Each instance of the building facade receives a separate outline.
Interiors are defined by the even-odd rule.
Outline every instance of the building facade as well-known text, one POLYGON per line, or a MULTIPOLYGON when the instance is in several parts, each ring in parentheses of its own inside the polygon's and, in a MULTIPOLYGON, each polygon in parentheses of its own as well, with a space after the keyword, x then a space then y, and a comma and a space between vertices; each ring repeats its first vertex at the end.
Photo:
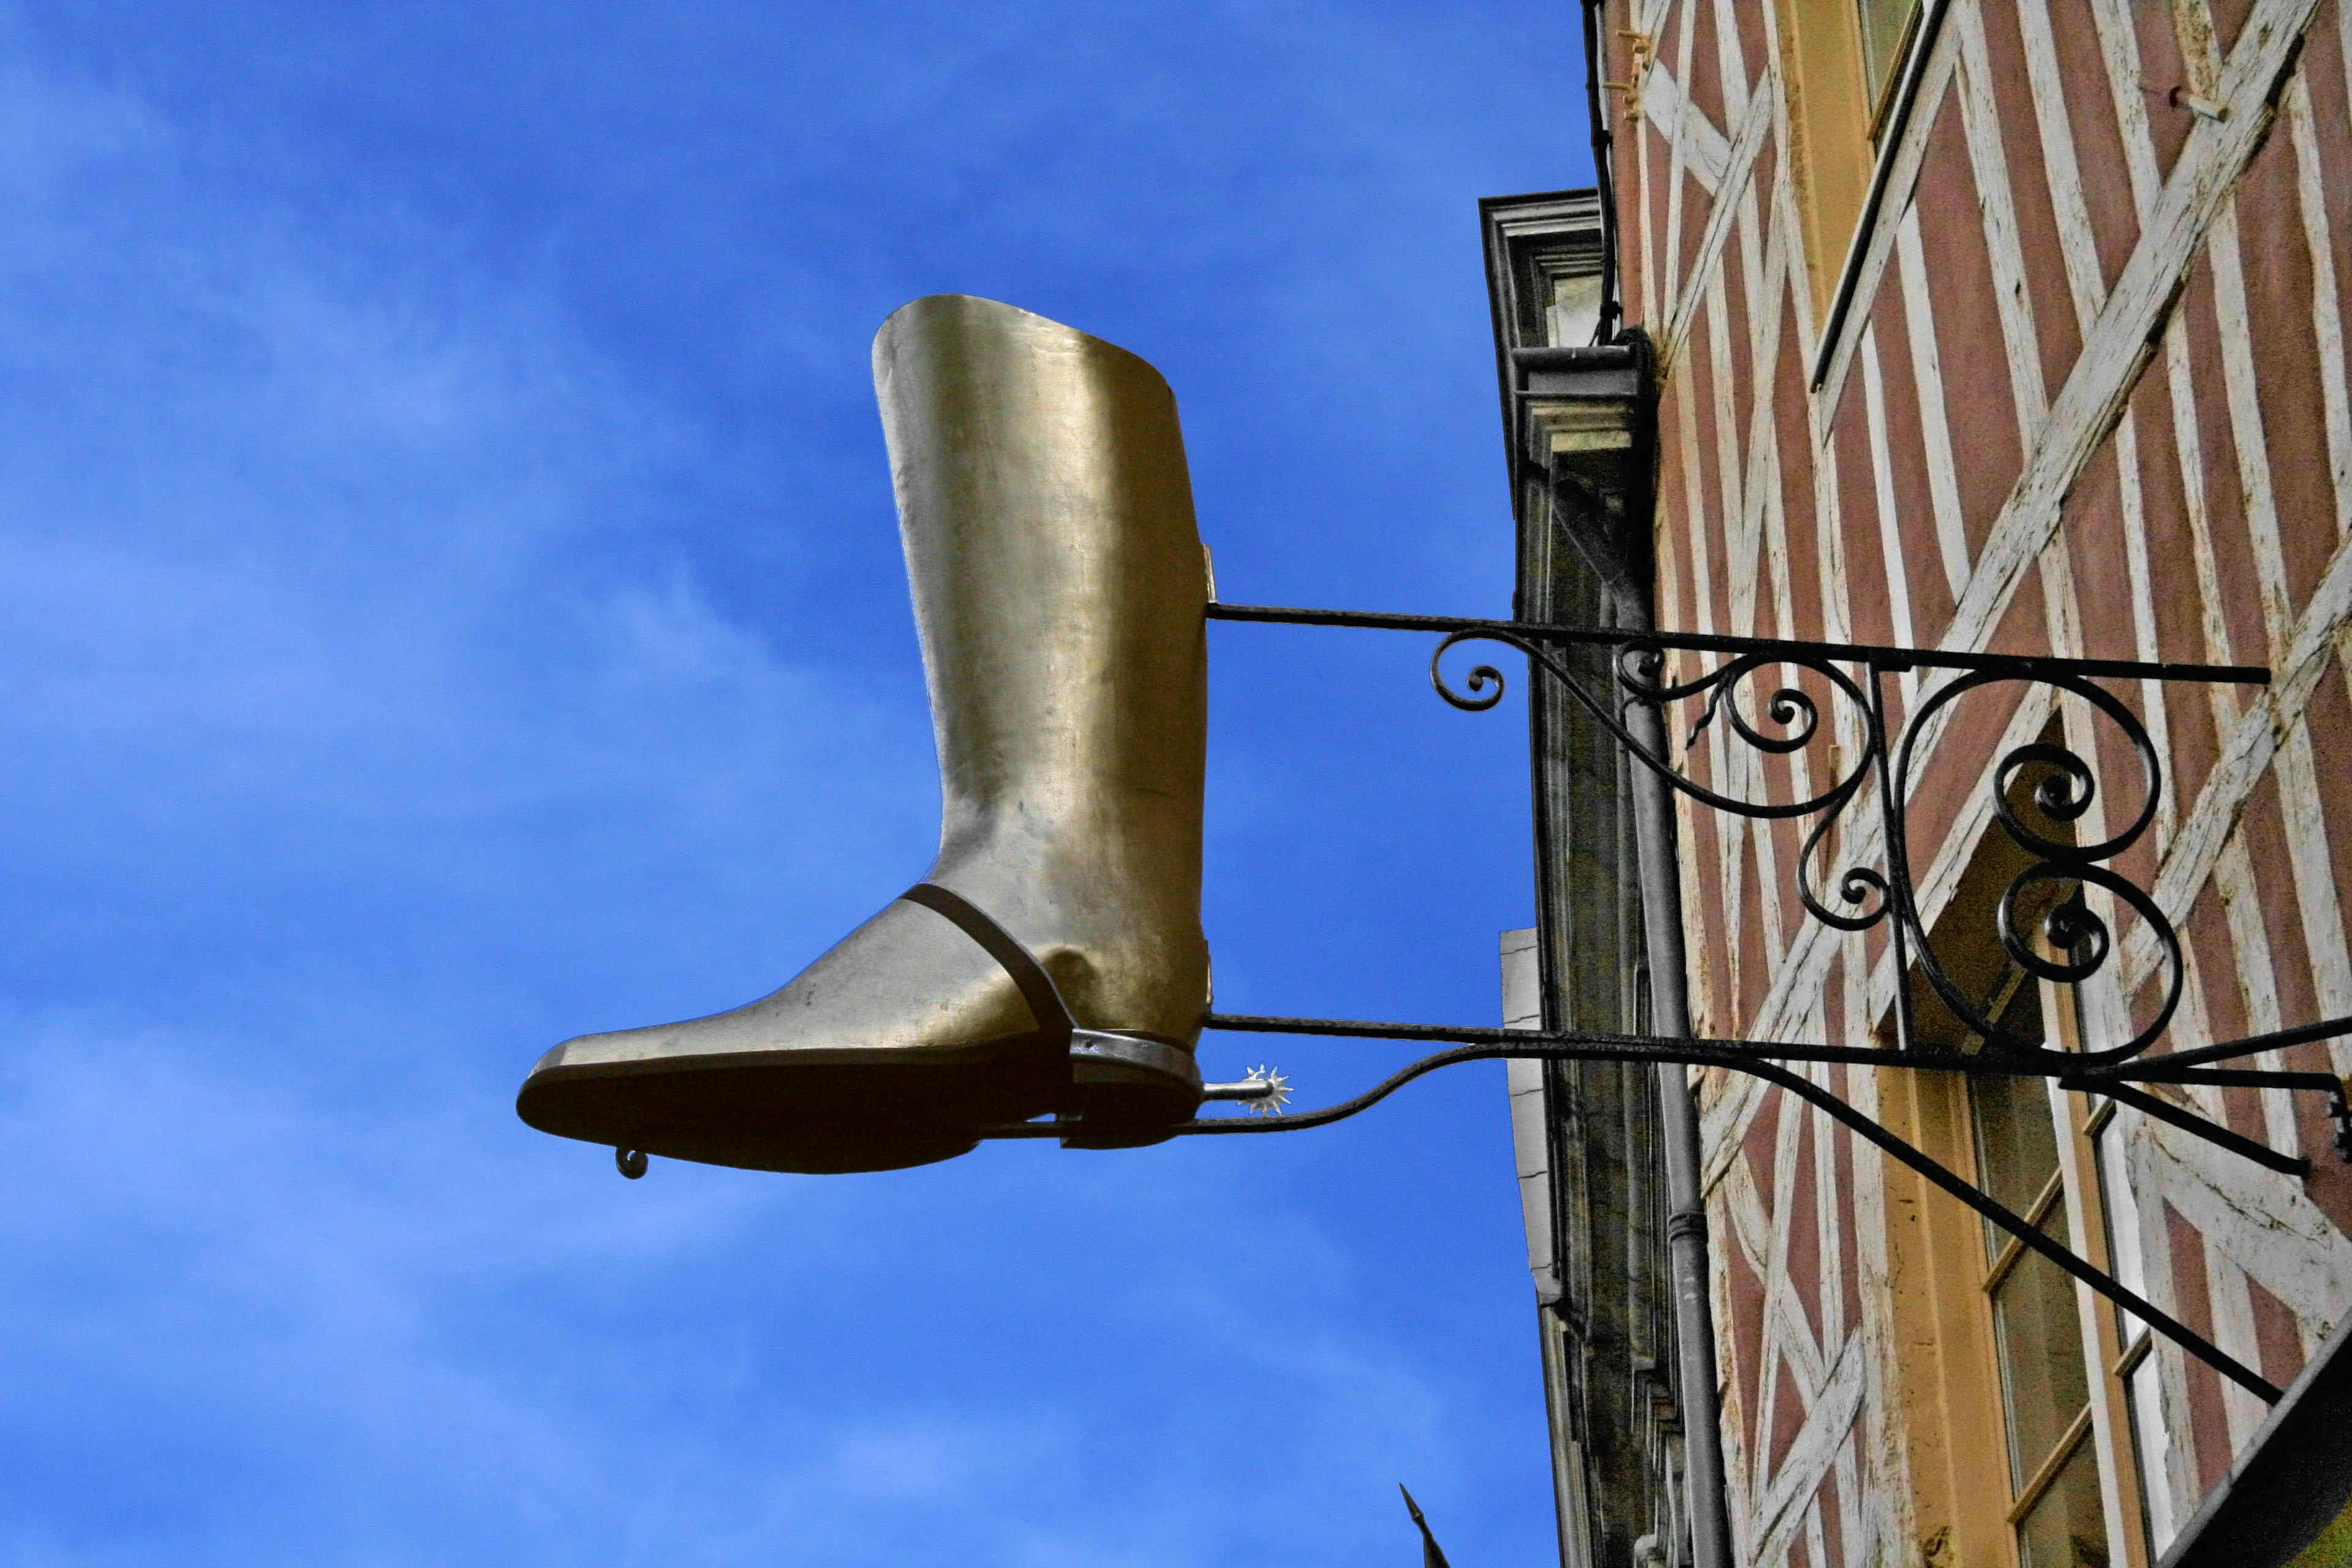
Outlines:
MULTIPOLYGON (((2092 1053, 2146 1028, 2176 995, 2161 1053, 2352 1016, 2352 399, 2344 351, 2352 239, 2352 16, 2338 0, 1610 0, 1597 7, 1611 153, 1604 188, 1484 205, 1510 478, 1520 529, 1519 620, 1606 624, 1612 561, 1644 575, 1659 626, 1702 634, 2268 669, 2268 684, 2130 679, 2100 683, 2144 732, 2162 784, 2150 795, 2127 727, 2060 687, 1996 680, 1944 707, 1898 788, 1927 953, 2006 1038, 2092 1053), (2020 748, 2084 759, 2098 787, 2063 826, 2074 845, 2125 839, 2105 868, 2151 898, 2179 945, 2105 885, 2075 883, 2105 938, 2043 926, 2030 965, 2000 937, 2004 896, 2029 865, 2002 816, 2033 809, 2020 748), (1572 348, 1638 331, 1640 382, 1612 403, 1572 348)), ((1888 1067, 1816 1062, 1801 1074, 1936 1158, 2284 1392, 2252 1394, 1789 1093, 1738 1072, 1696 1068, 1726 1487, 1737 1561, 1756 1567, 2352 1563, 2344 1338, 2352 1314, 2352 1179, 2321 1096, 2224 1084, 2158 1089, 2150 1110, 2039 1079, 1912 1070, 1902 1054, 1985 1049, 1882 923, 1853 932, 1809 914, 1802 888, 1838 909, 1845 869, 1889 866, 1875 812, 1848 811, 1809 846, 1810 821, 1727 816, 1685 801, 1676 842, 1693 1026, 1702 1037, 1883 1047, 1888 1067), (2273 1170, 2185 1129, 2167 1106, 2309 1168, 2273 1170)), ((1655 1090, 1631 1067, 1515 1062, 1512 1093, 1569 1564, 1687 1562, 1681 1409, 1664 1263, 1655 1090)), ((1613 740, 1559 697, 1533 702, 1540 923, 1506 940, 1506 1014, 1531 1026, 1649 1032, 1624 760, 1613 740)), ((1768 804, 1816 797, 1864 744, 1855 712, 1813 676, 1748 679, 1725 699, 1764 732, 1779 679, 1811 694, 1822 719, 1809 744, 1777 752, 1693 711, 1668 724, 1674 763, 1693 783, 1768 804)), ((2243 1065, 2352 1075, 2352 1037, 2273 1050, 2243 1065)), ((1932 707, 1950 672, 1915 668, 1892 685, 1888 725, 1932 707)), ((1689 680, 1721 660, 1683 651, 1666 673, 1689 680)))

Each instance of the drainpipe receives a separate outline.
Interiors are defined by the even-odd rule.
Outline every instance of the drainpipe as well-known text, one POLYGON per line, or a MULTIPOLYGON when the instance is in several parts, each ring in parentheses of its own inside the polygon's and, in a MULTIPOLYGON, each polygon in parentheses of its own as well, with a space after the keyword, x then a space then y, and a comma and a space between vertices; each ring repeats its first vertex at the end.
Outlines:
MULTIPOLYGON (((1687 1070, 1677 1063, 1656 1067, 1669 1213, 1665 1225, 1678 1352, 1685 1470, 1685 1491, 1692 1517, 1695 1568, 1733 1568, 1721 1437, 1716 1343, 1711 1307, 1706 1219, 1702 1190, 1699 1118, 1687 1070)), ((1633 803, 1654 1035, 1674 1039, 1692 1039, 1679 885, 1675 813, 1670 787, 1646 766, 1628 768, 1633 803)), ((1664 724, 1658 708, 1629 701, 1620 710, 1633 738, 1654 756, 1666 756, 1664 724)), ((1647 594, 1633 597, 1617 595, 1617 624, 1627 629, 1653 630, 1647 594)))
MULTIPOLYGON (((1694 1568, 1735 1568, 1728 1526, 1697 1108, 1685 1068, 1678 1064, 1659 1064, 1656 1070, 1669 1213, 1665 1225, 1684 1431, 1685 1495, 1690 1514, 1694 1568)), ((1623 332, 1619 343, 1557 357, 1580 361, 1629 353, 1640 371, 1633 447, 1636 466, 1619 516, 1572 478, 1556 477, 1551 487, 1551 512, 1609 588, 1618 628, 1640 632, 1655 630, 1650 587, 1651 479, 1654 458, 1654 357, 1647 337, 1637 328, 1623 332)), ((1654 1037, 1693 1039, 1689 1009, 1672 786, 1650 768, 1636 763, 1627 765, 1633 810, 1654 1037)), ((1628 701, 1620 704, 1621 718, 1635 742, 1654 758, 1669 756, 1663 712, 1650 704, 1628 701)))
POLYGON ((1603 292, 1593 342, 1606 345, 1618 340, 1622 312, 1618 289, 1618 243, 1613 178, 1613 143, 1603 102, 1601 69, 1604 55, 1605 23, 1602 0, 1581 0, 1586 64, 1586 98, 1591 134, 1591 152, 1602 222, 1602 251, 1601 275, 1603 292))

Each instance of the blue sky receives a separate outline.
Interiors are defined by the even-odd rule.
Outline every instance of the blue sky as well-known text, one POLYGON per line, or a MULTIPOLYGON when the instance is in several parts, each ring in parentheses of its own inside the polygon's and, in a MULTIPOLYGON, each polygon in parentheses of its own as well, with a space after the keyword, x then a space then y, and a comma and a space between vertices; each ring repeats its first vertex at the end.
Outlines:
MULTIPOLYGON (((1459 1568, 1545 1562, 1555 1551, 1533 1323, 1497 1066, 1458 1068, 1337 1130, 1102 1154, 1007 1144, 919 1172, 812 1179, 656 1164, 625 1184, 603 1152, 524 1129, 511 1095, 535 1056, 567 1035, 707 1013, 767 992, 924 869, 936 843, 936 775, 866 355, 882 317, 926 292, 982 293, 1071 322, 1153 360, 1180 396, 1202 521, 1227 600, 1504 615, 1510 540, 1475 198, 1585 182, 1573 8, 1564 2, 1399 5, 113 4, 0 5, 0 731, 12 768, 0 841, 11 912, 0 954, 0 1565, 782 1564, 1141 1568, 1416 1563, 1395 1484, 1412 1485, 1459 1568)), ((1215 629, 1205 919, 1226 1008, 1481 1023, 1496 1018, 1496 933, 1529 921, 1523 708, 1463 716, 1428 693, 1422 638, 1227 626, 1215 629)), ((1213 1078, 1269 1058, 1319 1104, 1404 1060, 1387 1047, 1208 1039, 1213 1078)))

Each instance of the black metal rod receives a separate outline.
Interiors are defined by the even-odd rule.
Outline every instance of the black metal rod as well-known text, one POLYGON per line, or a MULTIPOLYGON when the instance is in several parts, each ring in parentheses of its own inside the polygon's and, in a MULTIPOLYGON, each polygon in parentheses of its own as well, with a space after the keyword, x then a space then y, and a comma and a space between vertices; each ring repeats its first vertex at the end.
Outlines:
POLYGON ((1895 1047, 1907 1055, 1917 1052, 1915 1007, 1909 980, 1912 971, 1909 933, 1916 912, 1907 873, 1907 842, 1902 821, 1903 802, 1895 784, 1888 747, 1885 689, 1886 670, 1873 666, 1868 685, 1871 763, 1876 777, 1882 831, 1882 849, 1888 868, 1883 896, 1887 910, 1895 918, 1887 923, 1894 957, 1893 1014, 1895 1047))
POLYGON ((2315 1089, 2342 1089, 2336 1079, 2319 1073, 2176 1069, 2170 1057, 2146 1058, 2095 1071, 2079 1070, 2063 1052, 2045 1052, 2020 1057, 1985 1051, 1972 1055, 1723 1037, 1677 1039, 1598 1031, 1531 1031, 1484 1026, 1433 1025, 1211 1013, 1203 1018, 1203 1028, 1228 1032, 1482 1045, 1531 1044, 1588 1046, 1614 1053, 1600 1059, 1723 1067, 1742 1069, 1754 1061, 1834 1063, 1978 1077, 2058 1079, 2082 1091, 2106 1094, 2111 1085, 2138 1082, 2171 1082, 2315 1089))
MULTIPOLYGON (((2178 1127, 2266 1168, 2298 1177, 2307 1177, 2313 1169, 2310 1160, 2280 1152, 2210 1121, 2137 1089, 2120 1083, 2108 1083, 2097 1091, 2122 1104, 2178 1127)), ((2080 1090, 2086 1087, 2080 1080, 2059 1080, 2062 1088, 2080 1090)))
POLYGON ((2169 1067, 2187 1068, 2212 1061, 2231 1059, 2327 1039, 2352 1036, 2352 1016, 2344 1016, 2185 1051, 2166 1052, 2158 1059, 2169 1067))
POLYGON ((2020 1057, 1987 1052, 1968 1056, 1906 1053, 1877 1048, 1630 1036, 1582 1031, 1555 1032, 1385 1024, 1211 1014, 1203 1026, 1232 1031, 1509 1046, 1522 1042, 1588 1047, 1614 1053, 1611 1059, 1665 1066, 1702 1065, 1747 1071, 1757 1060, 1809 1062, 1939 1072, 1967 1077, 2052 1079, 2066 1090, 2105 1095, 2157 1117, 2273 1170, 2303 1177, 2311 1173, 2310 1161, 2277 1151, 2130 1087, 2138 1081, 2326 1091, 2340 1104, 2347 1086, 2328 1074, 2239 1070, 2168 1070, 2162 1060, 2147 1064, 2145 1075, 2133 1063, 2094 1074, 2072 1072, 2059 1052, 2020 1057))
POLYGON ((1915 668, 1983 671, 2030 679, 2055 674, 2085 679, 2134 679, 2267 686, 2272 672, 2261 667, 2062 658, 2054 657, 1976 653, 1675 632, 1573 626, 1496 619, 1211 603, 1205 612, 1209 619, 1263 624, 1286 624, 1423 632, 1487 631, 1532 640, 1617 647, 1641 645, 1691 651, 1821 658, 1867 665, 1894 673, 1915 668))
MULTIPOLYGON (((2128 1071, 2119 1076, 2134 1082, 2145 1084, 2163 1083, 2220 1087, 2279 1088, 2322 1090, 2342 1096, 2346 1083, 2328 1073, 2235 1069, 2192 1068, 2168 1072, 2161 1061, 2148 1064, 2144 1070, 2128 1071)), ((2105 1092, 2104 1085, 2112 1075, 2087 1076, 2073 1085, 2091 1092, 2105 1092)))
POLYGON ((1925 1153, 1809 1080, 1779 1068, 1760 1064, 1748 1069, 1813 1104, 1918 1173, 2091 1289, 2120 1305, 2232 1381, 2275 1405, 2284 1392, 2209 1341, 2077 1255, 1925 1153))

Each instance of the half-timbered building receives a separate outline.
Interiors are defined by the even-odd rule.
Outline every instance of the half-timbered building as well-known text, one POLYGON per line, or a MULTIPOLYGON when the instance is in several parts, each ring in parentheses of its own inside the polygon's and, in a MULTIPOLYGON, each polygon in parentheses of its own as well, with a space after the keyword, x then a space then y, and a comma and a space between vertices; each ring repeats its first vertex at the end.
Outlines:
MULTIPOLYGON (((1696 1068, 1725 1492, 1736 1561, 1755 1567, 2351 1563, 2352 1418, 2352 1180, 2323 1095, 2208 1081, 2103 1096, 2054 1079, 1915 1070, 1906 1061, 2021 1045, 2095 1055, 2164 1023, 2147 1051, 2187 1052, 2352 1012, 2352 399, 2344 345, 2352 247, 2352 7, 2336 0, 1608 0, 1595 6, 1607 153, 1602 189, 1484 205, 1525 621, 1607 623, 1608 586, 1563 511, 1630 516, 1658 626, 1700 635, 2268 671, 2268 679, 2098 679, 2125 718, 2062 683, 1964 681, 1954 668, 1894 668, 1884 685, 1885 732, 1913 748, 1861 778, 1850 809, 1771 819, 1681 803, 1679 886, 1693 1031, 1705 1038, 1870 1047, 1890 1065, 1813 1061, 1792 1069, 1935 1159, 2252 1372, 2234 1380, 1791 1092, 1741 1072, 1696 1068), (1884 813, 1860 805, 1895 791, 1922 945, 1866 916, 1893 869, 1884 813), (1599 386, 1580 347, 1636 335, 1642 386, 1599 386), (2051 878, 2005 818, 2065 839, 2100 875, 2051 878), (2264 1162, 2194 1130, 2196 1118, 2273 1157, 2264 1162)), ((1692 1546, 1664 1268, 1654 1092, 1633 1068, 1515 1062, 1511 1087, 1555 1436, 1564 1563, 1687 1562, 1692 1546)), ((1622 749, 1563 698, 1534 699, 1539 925, 1506 939, 1507 1014, 1529 1026, 1648 1031, 1622 749)), ((1822 798, 1870 747, 1867 713, 1812 669, 1766 666, 1668 722, 1675 767, 1720 795, 1770 804, 1822 798), (1771 747, 1808 720, 1772 702, 1779 687, 1806 692, 1819 721, 1804 745, 1771 747)), ((2241 1066, 2352 1075, 2352 1037, 2250 1056, 2241 1066)), ((1728 656, 1671 649, 1661 679, 1697 680, 1728 656)))

